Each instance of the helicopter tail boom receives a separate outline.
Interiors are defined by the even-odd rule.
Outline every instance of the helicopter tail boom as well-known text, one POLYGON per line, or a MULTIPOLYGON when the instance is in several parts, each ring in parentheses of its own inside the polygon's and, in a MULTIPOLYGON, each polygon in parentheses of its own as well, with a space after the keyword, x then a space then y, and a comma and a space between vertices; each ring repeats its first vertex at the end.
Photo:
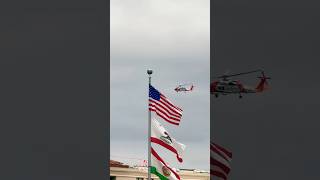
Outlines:
POLYGON ((261 77, 257 77, 261 79, 256 88, 256 92, 261 92, 267 89, 268 87, 267 88, 268 84, 267 79, 271 79, 270 77, 266 77, 263 71, 262 70, 262 75, 261 77))

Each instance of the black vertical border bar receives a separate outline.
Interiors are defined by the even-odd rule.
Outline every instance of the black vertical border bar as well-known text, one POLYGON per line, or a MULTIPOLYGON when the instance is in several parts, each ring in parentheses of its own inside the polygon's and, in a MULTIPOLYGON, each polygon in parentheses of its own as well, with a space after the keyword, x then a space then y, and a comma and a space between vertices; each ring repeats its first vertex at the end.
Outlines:
POLYGON ((105 180, 109 174, 109 113, 109 96, 110 22, 110 0, 56 0, 52 1, 28 0, 3 0, 0 7, 0 19, 1 23, 0 34, 0 91, 0 139, 1 143, 0 154, 1 179, 24 180, 105 180))

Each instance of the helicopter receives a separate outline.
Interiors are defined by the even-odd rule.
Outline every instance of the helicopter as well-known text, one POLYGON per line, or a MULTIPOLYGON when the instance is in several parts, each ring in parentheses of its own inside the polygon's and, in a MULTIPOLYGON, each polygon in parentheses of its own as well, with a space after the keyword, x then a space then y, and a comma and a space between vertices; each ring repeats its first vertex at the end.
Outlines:
POLYGON ((224 75, 217 77, 220 80, 213 81, 210 85, 210 94, 214 94, 216 98, 220 96, 218 95, 238 94, 240 99, 241 97, 242 99, 242 94, 249 93, 258 93, 262 92, 267 89, 268 84, 267 79, 271 79, 270 77, 266 77, 264 73, 264 71, 259 69, 260 70, 257 70, 246 72, 235 74, 228 75, 224 75), (238 76, 248 74, 255 73, 260 71, 261 75, 261 76, 257 77, 261 80, 260 81, 255 88, 244 85, 239 81, 230 79, 228 78, 231 77, 238 76))
POLYGON ((192 84, 181 84, 183 85, 178 85, 174 90, 177 92, 183 92, 192 91, 194 87, 194 85, 192 84), (189 88, 187 87, 190 86, 189 88))

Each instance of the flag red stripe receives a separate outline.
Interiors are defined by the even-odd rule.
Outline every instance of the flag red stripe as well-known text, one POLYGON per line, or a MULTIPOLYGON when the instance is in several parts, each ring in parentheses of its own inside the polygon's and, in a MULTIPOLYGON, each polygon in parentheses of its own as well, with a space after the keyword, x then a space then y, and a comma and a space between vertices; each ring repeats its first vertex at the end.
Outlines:
POLYGON ((160 94, 160 98, 161 96, 165 101, 166 99, 166 102, 177 109, 177 110, 182 111, 184 111, 177 106, 172 103, 167 97, 162 94, 160 94))
POLYGON ((179 125, 179 123, 172 121, 164 116, 158 111, 155 109, 149 108, 150 111, 152 111, 156 112, 156 114, 169 123, 177 125, 179 125))
POLYGON ((179 125, 179 123, 171 121, 171 120, 165 117, 156 110, 155 107, 150 107, 149 110, 152 111, 157 112, 155 113, 166 121, 170 123, 175 125, 179 125))
POLYGON ((212 171, 216 171, 219 172, 223 174, 227 177, 229 175, 227 174, 219 167, 215 165, 211 165, 210 167, 210 169, 211 167, 210 172, 212 171))
POLYGON ((230 168, 220 162, 213 158, 210 158, 210 164, 215 165, 219 167, 227 174, 230 172, 230 168))
POLYGON ((212 143, 215 147, 224 153, 230 158, 232 158, 232 153, 224 148, 214 143, 212 143))
POLYGON ((161 97, 159 101, 157 100, 152 99, 154 98, 149 98, 149 101, 152 101, 153 103, 157 103, 157 104, 162 106, 162 108, 178 117, 181 117, 182 116, 182 112, 179 111, 175 109, 175 108, 168 104, 167 104, 161 97))
POLYGON ((212 142, 210 144, 210 151, 211 149, 210 158, 210 165, 211 163, 210 169, 210 173, 212 176, 216 176, 216 178, 221 178, 225 180, 227 180, 227 177, 231 169, 230 170, 230 166, 229 162, 231 162, 232 156, 232 152, 229 151, 219 145, 216 144, 212 142))
POLYGON ((150 98, 150 100, 153 104, 154 103, 158 105, 163 109, 172 115, 178 117, 176 118, 180 118, 182 115, 181 113, 177 113, 177 112, 171 109, 165 104, 161 102, 161 99, 160 101, 156 101, 150 98))
POLYGON ((219 177, 225 179, 223 180, 227 180, 227 176, 223 173, 221 172, 212 170, 211 172, 210 170, 210 173, 211 175, 219 177))
POLYGON ((154 157, 162 163, 173 173, 175 173, 173 174, 177 177, 176 178, 180 180, 180 176, 168 166, 156 152, 153 148, 151 148, 151 152, 154 157))
POLYGON ((182 113, 182 109, 181 109, 178 107, 172 104, 167 98, 162 95, 160 95, 160 102, 162 99, 162 102, 167 104, 167 106, 174 108, 175 111, 177 111, 177 113, 181 114, 182 113))
POLYGON ((173 147, 165 143, 161 140, 157 138, 153 137, 151 137, 151 142, 158 144, 166 148, 172 152, 175 153, 177 158, 179 162, 183 162, 183 160, 179 155, 176 149, 173 147))
POLYGON ((159 109, 154 105, 150 104, 152 105, 148 105, 152 107, 149 108, 152 108, 156 113, 160 113, 164 116, 165 116, 166 119, 174 122, 179 123, 180 120, 179 120, 172 118, 166 114, 166 113, 159 109))
POLYGON ((165 111, 172 116, 175 116, 177 118, 181 118, 182 115, 175 113, 169 110, 160 103, 158 103, 158 102, 151 99, 148 100, 153 104, 154 104, 158 105, 155 107, 160 107, 159 110, 160 108, 165 111))
POLYGON ((175 117, 173 117, 169 115, 164 111, 157 106, 156 105, 152 105, 154 106, 156 110, 160 112, 164 115, 169 119, 174 120, 179 122, 181 120, 175 117))
POLYGON ((216 146, 211 145, 210 149, 212 149, 210 150, 218 154, 219 155, 224 159, 229 162, 230 162, 230 159, 215 147, 216 146))
POLYGON ((230 168, 230 163, 223 158, 217 154, 213 152, 211 152, 211 157, 218 161, 226 166, 230 168))
POLYGON ((179 111, 173 108, 169 105, 162 99, 160 99, 159 103, 160 103, 166 107, 173 113, 177 116, 180 117, 182 116, 182 112, 179 111))

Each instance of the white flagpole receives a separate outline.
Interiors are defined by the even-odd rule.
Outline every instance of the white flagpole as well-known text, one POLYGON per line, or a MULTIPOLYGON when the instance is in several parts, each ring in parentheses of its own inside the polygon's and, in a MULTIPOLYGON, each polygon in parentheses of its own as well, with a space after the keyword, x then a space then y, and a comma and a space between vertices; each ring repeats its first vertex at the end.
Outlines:
MULTIPOLYGON (((151 135, 151 111, 149 109, 149 105, 148 108, 148 180, 151 180, 151 139, 150 141, 151 135)), ((149 70, 148 68, 147 73, 149 76, 149 87, 151 84, 151 75, 153 71, 150 68, 149 70)), ((150 90, 148 86, 149 91, 150 93, 150 90)))

